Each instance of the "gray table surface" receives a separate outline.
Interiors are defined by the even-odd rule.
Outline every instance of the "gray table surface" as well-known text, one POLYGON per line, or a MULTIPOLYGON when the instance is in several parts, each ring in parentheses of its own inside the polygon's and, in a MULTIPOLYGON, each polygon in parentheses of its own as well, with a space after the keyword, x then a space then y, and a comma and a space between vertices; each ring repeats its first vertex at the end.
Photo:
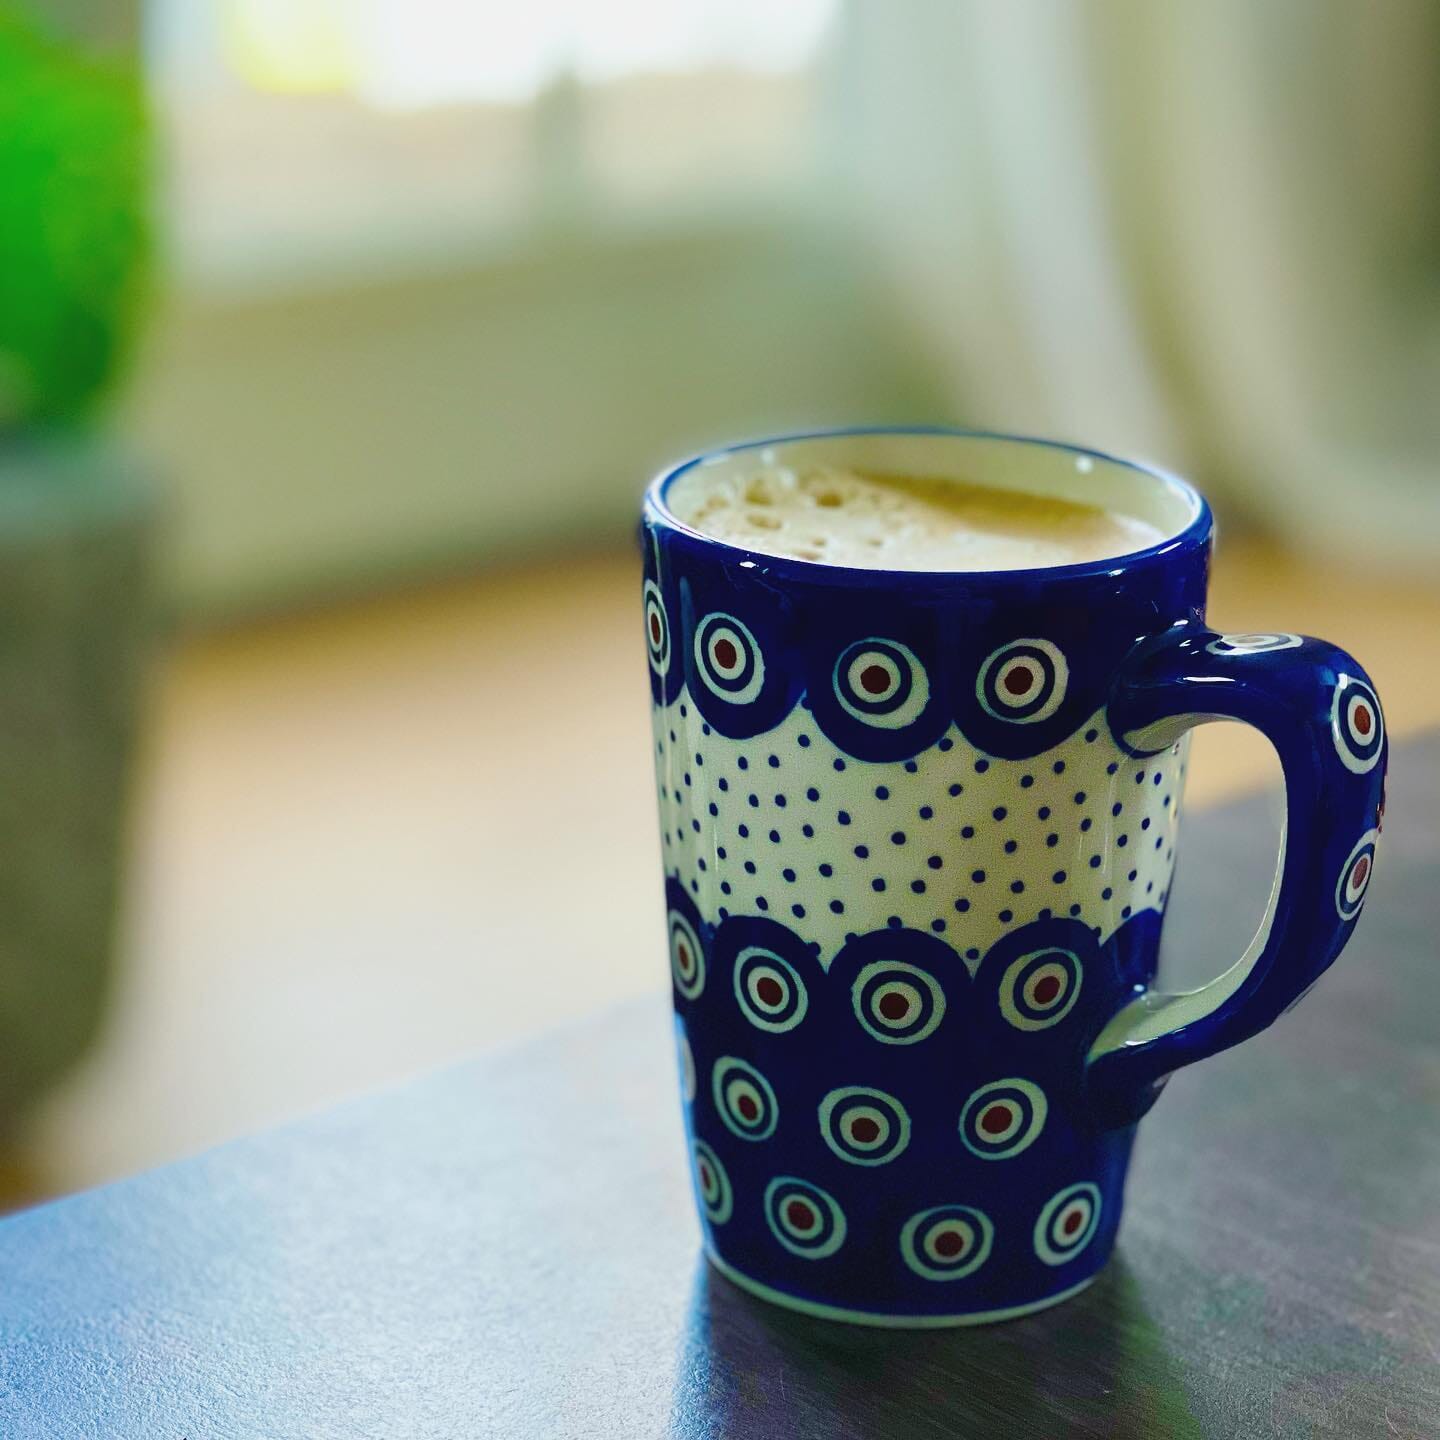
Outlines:
MULTIPOLYGON (((8 1440, 143 1437, 147 1440, 329 1440, 333 1437, 913 1437, 1440 1436, 1440 844, 1440 744, 1432 739, 1395 755, 1382 853, 1355 943, 1305 1003, 1257 1040, 1178 1076, 1141 1129, 1117 1257, 1090 1291, 1058 1309, 990 1329, 914 1334, 868 1331, 790 1315, 741 1294, 700 1261, 682 1150, 666 1000, 659 995, 550 1036, 185 1162, 0 1223, 0 1434, 8 1440)), ((1259 909, 1273 863, 1273 807, 1260 798, 1190 821, 1165 962, 1173 977, 1198 979, 1234 957, 1259 909)))

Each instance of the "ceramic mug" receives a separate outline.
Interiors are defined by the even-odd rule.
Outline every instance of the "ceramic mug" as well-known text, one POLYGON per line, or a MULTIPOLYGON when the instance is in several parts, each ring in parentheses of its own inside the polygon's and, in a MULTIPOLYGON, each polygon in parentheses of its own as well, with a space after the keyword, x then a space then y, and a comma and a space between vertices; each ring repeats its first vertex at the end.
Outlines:
POLYGON ((643 502, 644 593, 677 1041, 690 1161, 705 1247, 715 1267, 750 1292, 811 1314, 877 1325, 947 1325, 1005 1319, 1061 1301, 1091 1281, 1113 1247, 1135 1127, 1173 1071, 1261 1031, 1304 993, 1347 942, 1370 880, 1382 813, 1386 746, 1380 702, 1359 664, 1331 644, 1287 633, 1219 635, 1204 623, 1212 515, 1197 491, 1161 471, 1072 446, 975 432, 869 429, 773 439, 698 457, 659 476, 643 502), (1097 503, 1152 520, 1167 538, 1137 553, 1066 567, 971 573, 862 570, 751 553, 688 528, 666 508, 668 486, 696 465, 743 471, 771 461, 956 478, 1097 503), (1215 717, 1247 721, 1271 739, 1284 769, 1288 814, 1275 885, 1256 940, 1230 968, 1194 993, 1166 994, 1151 987, 1173 864, 1189 729, 1215 717))

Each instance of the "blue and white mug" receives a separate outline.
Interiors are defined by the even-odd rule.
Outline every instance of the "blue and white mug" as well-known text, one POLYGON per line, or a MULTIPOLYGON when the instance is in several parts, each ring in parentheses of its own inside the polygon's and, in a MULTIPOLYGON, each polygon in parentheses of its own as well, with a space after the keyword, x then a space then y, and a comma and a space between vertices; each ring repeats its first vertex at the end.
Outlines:
POLYGON ((949 1325, 1015 1317, 1074 1295, 1101 1269, 1115 1241, 1134 1129, 1173 1071, 1259 1032, 1296 1001, 1340 953, 1363 905, 1381 825, 1386 746, 1380 702, 1360 665, 1330 643, 1290 634, 1218 635, 1204 623, 1212 516, 1198 492, 1162 472, 1068 445, 959 431, 870 429, 766 440, 694 459, 658 477, 643 502, 644 595, 678 1050, 691 1169, 707 1253, 722 1273, 759 1296, 813 1314, 876 1325, 949 1325), (1152 520, 1167 538, 1146 550, 1089 564, 983 573, 927 573, 853 569, 748 552, 688 528, 666 506, 669 485, 696 465, 744 471, 770 461, 963 479, 1096 503, 1152 520), (1247 721, 1271 739, 1284 769, 1288 814, 1275 887, 1256 941, 1225 973, 1191 994, 1151 989, 1172 867, 1189 729, 1215 717, 1247 721))

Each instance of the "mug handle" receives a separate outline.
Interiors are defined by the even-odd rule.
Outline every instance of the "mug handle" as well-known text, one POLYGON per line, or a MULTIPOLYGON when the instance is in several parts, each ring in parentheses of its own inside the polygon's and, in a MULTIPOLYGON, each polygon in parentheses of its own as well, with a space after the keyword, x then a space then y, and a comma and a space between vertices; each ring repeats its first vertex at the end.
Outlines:
POLYGON ((1249 947, 1232 966, 1197 990, 1172 994, 1142 987, 1103 1028, 1086 1057, 1086 1086, 1092 1109, 1103 1126, 1131 1124, 1147 1111, 1174 1070, 1255 1036, 1298 1001, 1348 942, 1370 880, 1383 816, 1386 745, 1382 712, 1366 673, 1348 654, 1327 642, 1290 634, 1224 635, 1186 621, 1135 648, 1121 668, 1110 703, 1111 727, 1119 742, 1137 756, 1160 753, 1196 724, 1228 718, 1251 724, 1271 741, 1282 764, 1286 809, 1276 875, 1266 912, 1249 947))

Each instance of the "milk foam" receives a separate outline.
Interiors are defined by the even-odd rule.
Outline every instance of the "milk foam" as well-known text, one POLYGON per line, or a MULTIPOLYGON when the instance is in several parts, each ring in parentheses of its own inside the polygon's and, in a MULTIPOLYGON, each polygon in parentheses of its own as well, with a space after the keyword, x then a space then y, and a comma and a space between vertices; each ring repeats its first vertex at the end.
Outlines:
POLYGON ((667 493, 667 505, 681 522, 727 543, 762 553, 850 567, 918 571, 986 571, 1063 566, 1123 555, 1159 543, 1165 534, 1149 521, 1111 509, 958 480, 872 474, 826 466, 790 467, 770 464, 742 474, 729 469, 698 467, 675 479, 667 493))

